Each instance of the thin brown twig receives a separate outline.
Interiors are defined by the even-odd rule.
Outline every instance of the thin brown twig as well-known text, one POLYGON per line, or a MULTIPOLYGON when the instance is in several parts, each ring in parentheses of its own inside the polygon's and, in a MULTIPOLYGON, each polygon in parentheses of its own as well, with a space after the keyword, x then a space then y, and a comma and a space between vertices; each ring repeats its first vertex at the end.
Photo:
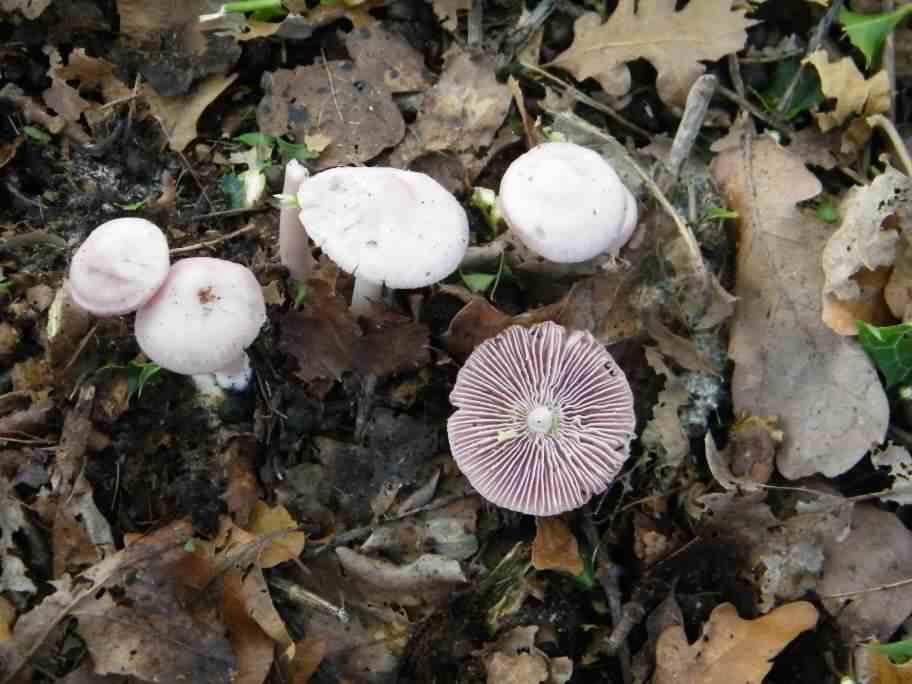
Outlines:
POLYGON ((718 84, 716 91, 744 109, 754 116, 773 128, 788 136, 794 135, 793 129, 787 124, 775 117, 768 115, 748 100, 742 97, 735 92, 720 84, 718 84))
POLYGON ((830 599, 834 599, 845 598, 869 593, 873 593, 906 586, 912 584, 912 578, 907 578, 896 582, 888 583, 863 589, 829 594, 822 594, 819 598, 830 599))
POLYGON ((190 162, 182 151, 178 151, 177 154, 181 160, 186 170, 194 180, 199 188, 210 209, 213 209, 214 205, 208 195, 204 186, 195 171, 190 164, 190 162))
POLYGON ((344 123, 345 122, 338 102, 333 76, 329 67, 325 51, 322 47, 321 49, 321 53, 323 65, 326 71, 331 94, 336 111, 340 121, 344 123))
POLYGON ((213 246, 242 235, 254 232, 258 230, 262 230, 264 226, 254 224, 250 224, 242 228, 222 236, 190 245, 171 249, 169 254, 181 254, 207 248, 213 246))

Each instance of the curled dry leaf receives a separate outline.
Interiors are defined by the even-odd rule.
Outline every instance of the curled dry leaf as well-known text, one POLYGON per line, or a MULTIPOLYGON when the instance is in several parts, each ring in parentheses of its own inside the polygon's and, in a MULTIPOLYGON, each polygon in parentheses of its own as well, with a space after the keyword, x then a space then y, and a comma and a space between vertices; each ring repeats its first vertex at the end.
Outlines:
POLYGON ((816 608, 808 602, 794 602, 780 607, 765 616, 752 620, 740 619, 733 604, 726 603, 716 607, 703 627, 701 637, 692 645, 688 643, 683 627, 677 625, 667 628, 659 638, 656 650, 656 684, 729 684, 734 681, 743 684, 760 684, 772 667, 771 659, 801 633, 815 627, 818 615, 816 608))
POLYGON ((851 277, 864 269, 872 270, 882 266, 890 266, 894 260, 899 235, 897 231, 883 228, 884 220, 902 208, 908 207, 912 194, 912 180, 895 169, 889 168, 869 185, 852 187, 847 194, 840 207, 843 218, 839 229, 829 238, 823 251, 823 266, 825 277, 823 294, 831 294, 841 299, 857 299, 861 294, 861 285, 851 277))
POLYGON ((281 563, 298 557, 302 552, 307 540, 306 533, 290 531, 295 529, 299 526, 284 506, 278 505, 271 507, 262 501, 258 501, 254 507, 247 528, 249 532, 259 536, 267 536, 273 539, 258 553, 257 564, 262 568, 270 568, 281 563), (287 533, 282 532, 289 529, 287 533))
POLYGON ((872 446, 884 440, 890 409, 875 369, 863 350, 851 340, 833 334, 822 321, 821 289, 825 280, 817 259, 830 230, 812 215, 802 213, 795 204, 818 195, 821 183, 797 159, 770 138, 762 138, 721 154, 713 163, 713 172, 726 197, 727 205, 740 214, 735 294, 738 298, 729 351, 736 364, 732 381, 733 404, 739 413, 780 417, 785 438, 777 456, 777 467, 786 478, 793 479, 819 472, 832 477, 851 469, 872 446), (835 395, 842 398, 837 404, 826 399, 835 395))
POLYGON ((532 565, 539 570, 554 570, 566 572, 574 576, 578 575, 583 572, 584 567, 576 537, 560 517, 536 517, 536 534, 532 547, 532 565))
POLYGON ((825 96, 836 101, 835 110, 828 112, 817 112, 815 116, 822 132, 826 132, 835 127, 842 125, 853 113, 867 116, 888 111, 891 97, 888 73, 884 69, 866 80, 850 56, 830 64, 826 50, 818 50, 807 57, 804 61, 813 65, 817 70, 820 77, 821 89, 825 96))
POLYGON ((856 505, 850 533, 842 542, 831 540, 825 547, 826 560, 823 576, 816 590, 823 599, 823 606, 835 619, 845 640, 852 645, 873 637, 880 640, 887 640, 912 612, 912 584, 835 598, 829 598, 835 594, 877 588, 883 585, 907 579, 912 562, 912 534, 894 514, 871 505, 856 505))
POLYGON ((183 151, 191 141, 197 137, 197 123, 205 109, 234 82, 238 74, 211 76, 198 83, 188 95, 169 97, 160 96, 149 87, 143 88, 143 93, 152 110, 153 114, 160 123, 168 139, 170 149, 177 152, 183 151))
POLYGON ((399 143, 405 133, 405 122, 388 89, 351 62, 339 60, 292 69, 281 69, 265 75, 263 81, 264 95, 257 109, 257 121, 260 132, 279 137, 293 132, 296 141, 303 142, 307 136, 319 133, 333 140, 313 163, 315 170, 360 163, 374 158, 385 149, 399 143))
POLYGON ((897 245, 896 256, 891 274, 884 291, 884 296, 888 306, 895 317, 901 321, 906 322, 912 320, 912 247, 909 243, 908 239, 904 234, 897 245))
POLYGON ((377 559, 368 557, 344 547, 336 548, 336 554, 345 571, 357 580, 371 586, 375 592, 396 595, 404 605, 417 605, 443 597, 455 587, 463 585, 468 582, 459 563, 439 555, 429 554, 422 555, 414 562, 401 566, 377 559))
POLYGON ((661 98, 668 104, 683 105, 690 87, 706 70, 701 62, 717 60, 744 47, 747 37, 746 29, 758 22, 746 18, 744 9, 732 10, 733 0, 693 0, 680 11, 675 11, 675 1, 657 0, 649 3, 621 2, 605 24, 598 13, 588 11, 575 21, 573 44, 553 61, 552 65, 567 69, 580 81, 590 77, 597 79, 605 91, 613 95, 625 95, 631 88, 631 75, 626 63, 643 57, 651 62, 658 72, 657 87, 661 98))
POLYGON ((858 333, 857 321, 862 321, 871 325, 880 326, 889 325, 895 322, 885 297, 885 290, 891 275, 891 268, 881 267, 874 270, 862 270, 851 277, 849 281, 858 287, 859 293, 855 298, 846 300, 840 299, 831 294, 823 294, 822 319, 827 326, 837 334, 855 337, 858 333))

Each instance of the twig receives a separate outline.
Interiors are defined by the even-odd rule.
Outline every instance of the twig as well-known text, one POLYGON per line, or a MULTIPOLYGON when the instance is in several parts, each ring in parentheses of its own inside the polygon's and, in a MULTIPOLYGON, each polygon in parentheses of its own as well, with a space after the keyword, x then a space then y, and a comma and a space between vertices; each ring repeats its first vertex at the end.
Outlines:
POLYGON ((522 62, 517 62, 520 67, 548 80, 553 84, 570 93, 574 99, 608 116, 645 139, 651 141, 653 136, 648 132, 629 121, 612 108, 586 95, 568 83, 537 66, 522 62))
POLYGON ((484 29, 483 25, 484 13, 484 0, 473 0, 468 18, 467 35, 467 46, 470 51, 480 50, 482 48, 484 39, 484 29))
POLYGON ((737 93, 720 84, 717 87, 717 92, 724 96, 747 111, 756 118, 764 122, 771 127, 788 136, 792 136, 794 132, 790 126, 779 119, 768 114, 737 93))
POLYGON ((327 75, 329 85, 331 94, 336 111, 340 121, 345 123, 338 101, 333 76, 329 67, 325 51, 321 46, 322 62, 327 75))
POLYGON ((871 127, 879 127, 887 136, 907 176, 912 176, 912 158, 906 145, 892 121, 881 114, 870 115, 866 120, 871 127))
POLYGON ((868 593, 872 593, 905 586, 912 584, 912 578, 908 578, 894 582, 883 584, 878 586, 857 590, 828 594, 822 594, 819 598, 832 599, 845 598, 868 593))
POLYGON ((727 61, 729 74, 736 92, 742 97, 746 97, 746 92, 741 72, 740 65, 741 61, 736 53, 733 53, 728 56, 727 61))
MULTIPOLYGON (((809 41, 805 54, 809 55, 821 48, 823 40, 845 0, 833 0, 827 11, 818 23, 809 41)), ((803 59, 799 65, 777 107, 777 112, 781 115, 788 110, 798 86, 805 66, 803 59)))
POLYGON ((687 97, 684 113, 675 135, 666 165, 672 180, 677 180, 683 164, 689 156, 702 127, 711 100, 719 83, 714 75, 704 75, 699 77, 690 90, 687 97))
POLYGON ((213 209, 214 205, 210 199, 203 184, 188 160, 182 151, 178 151, 177 154, 181 160, 186 170, 193 178, 200 190, 210 209, 213 209))
POLYGON ((207 220, 213 218, 220 218, 238 216, 268 211, 275 208, 267 204, 258 207, 221 210, 211 212, 204 214, 200 214, 187 217, 176 217, 175 222, 179 224, 187 224, 207 220))
POLYGON ((631 684, 632 678, 629 649, 626 643, 626 639, 632 629, 645 615, 645 611, 638 603, 639 611, 639 620, 633 621, 637 614, 635 608, 625 613, 628 603, 622 606, 621 601, 620 578, 621 570, 619 566, 605 559, 601 565, 596 576, 606 596, 612 618, 613 629, 608 639, 611 650, 618 658, 624 684, 631 684))
POLYGON ((62 374, 66 374, 79 357, 97 330, 99 323, 96 321, 80 341, 77 347, 62 370, 62 374))
POLYGON ((373 525, 364 526, 350 530, 337 536, 322 546, 305 551, 301 558, 310 559, 322 555, 325 551, 349 544, 369 535, 378 529, 422 513, 439 509, 457 501, 472 497, 479 496, 474 492, 463 492, 438 499, 422 507, 416 508, 373 525))
POLYGON ((255 224, 250 224, 240 229, 228 234, 209 240, 200 242, 190 245, 171 249, 169 254, 180 254, 194 251, 212 246, 245 234, 251 233, 264 228, 255 224))

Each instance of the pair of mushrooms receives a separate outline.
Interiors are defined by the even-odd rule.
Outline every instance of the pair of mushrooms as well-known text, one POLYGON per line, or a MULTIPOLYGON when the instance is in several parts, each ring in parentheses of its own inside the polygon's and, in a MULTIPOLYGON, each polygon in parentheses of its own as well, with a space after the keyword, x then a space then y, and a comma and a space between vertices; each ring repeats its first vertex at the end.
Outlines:
POLYGON ((94 316, 107 317, 136 312, 135 333, 138 345, 150 360, 169 371, 192 376, 214 374, 216 383, 224 389, 242 390, 248 385, 252 373, 245 350, 255 339, 266 319, 266 309, 261 289, 253 273, 245 267, 229 261, 205 257, 183 259, 171 265, 167 241, 162 231, 153 223, 140 218, 120 218, 105 223, 93 230, 74 255, 69 270, 69 291, 74 302, 94 316))
MULTIPOLYGON (((450 400, 457 409, 447 424, 451 450, 460 469, 479 493, 498 506, 533 515, 552 515, 579 507, 609 486, 628 456, 635 425, 632 394, 625 377, 607 351, 588 332, 569 331, 551 322, 529 328, 513 327, 480 345, 461 368, 450 400)), ((280 225, 280 256, 294 277, 307 278, 309 237, 340 267, 356 277, 351 308, 360 314, 381 294, 382 288, 421 288, 445 278, 458 268, 468 246, 469 228, 465 211, 450 193, 424 174, 388 168, 337 168, 309 177, 305 169, 293 161, 286 168, 285 193, 297 195, 297 208, 283 208, 280 225)), ((595 152, 571 143, 546 143, 519 157, 507 170, 500 186, 499 208, 511 229, 528 248, 555 263, 584 262, 602 253, 615 253, 629 240, 638 220, 636 202, 608 162, 595 152)))
MULTIPOLYGON (((350 167, 327 170, 310 178, 302 165, 292 160, 286 167, 284 194, 297 196, 297 207, 283 208, 280 223, 280 257, 294 278, 305 279, 309 270, 308 235, 340 268, 356 276, 351 309, 360 314, 379 296, 384 285, 392 289, 424 287, 444 279, 457 269, 468 247, 469 231, 467 215, 458 201, 438 183, 424 174, 383 167, 350 167)), ((528 248, 553 262, 570 263, 585 261, 603 253, 616 253, 629 239, 637 223, 637 203, 608 162, 592 150, 570 143, 545 143, 520 156, 510 165, 502 180, 498 202, 509 227, 528 248)))

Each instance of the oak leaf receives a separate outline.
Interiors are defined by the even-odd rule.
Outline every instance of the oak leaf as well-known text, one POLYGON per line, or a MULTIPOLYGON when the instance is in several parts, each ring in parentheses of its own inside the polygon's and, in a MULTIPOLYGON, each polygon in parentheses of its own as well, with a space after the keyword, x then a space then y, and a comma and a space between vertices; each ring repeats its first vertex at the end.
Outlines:
POLYGON ((801 601, 784 605, 766 615, 754 620, 741 620, 733 604, 726 603, 716 607, 703 627, 701 637, 693 644, 688 643, 683 627, 676 625, 669 627, 660 635, 656 649, 656 684, 720 684, 734 682, 741 684, 760 684, 772 667, 771 659, 801 633, 815 627, 818 615, 816 608, 810 603, 801 601))
POLYGON ((651 62, 658 72, 657 87, 660 97, 668 104, 683 104, 691 85, 706 69, 700 62, 717 60, 744 47, 747 37, 746 29, 757 22, 747 18, 745 10, 732 10, 732 0, 691 0, 683 10, 675 12, 675 0, 655 0, 639 3, 639 12, 635 11, 635 0, 621 0, 608 21, 604 23, 596 12, 585 13, 575 21, 575 38, 573 44, 551 64, 567 69, 578 79, 595 78, 610 95, 624 95, 631 88, 631 74, 625 63, 642 57, 651 62))
POLYGON ((804 61, 813 65, 819 74, 822 91, 826 97, 836 100, 835 108, 831 111, 817 113, 816 118, 821 131, 825 132, 844 123, 852 114, 861 114, 867 116, 888 111, 890 104, 890 86, 887 72, 883 70, 866 80, 850 56, 830 64, 825 50, 818 50, 807 57, 804 61))

